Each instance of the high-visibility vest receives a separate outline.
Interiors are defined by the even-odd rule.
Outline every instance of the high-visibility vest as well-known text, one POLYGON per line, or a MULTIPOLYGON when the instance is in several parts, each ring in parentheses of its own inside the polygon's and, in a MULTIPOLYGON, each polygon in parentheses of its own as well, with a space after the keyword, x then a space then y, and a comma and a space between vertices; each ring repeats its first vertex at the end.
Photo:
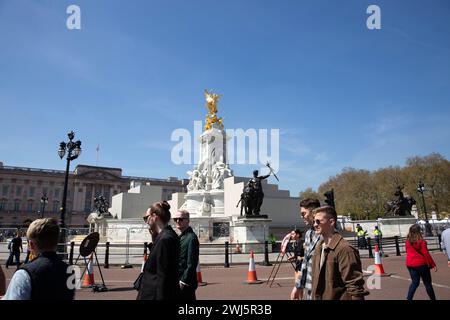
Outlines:
POLYGON ((374 236, 381 237, 382 236, 382 232, 378 229, 375 229, 373 232, 374 236))
POLYGON ((360 229, 357 233, 358 236, 364 236, 365 234, 364 230, 360 229))

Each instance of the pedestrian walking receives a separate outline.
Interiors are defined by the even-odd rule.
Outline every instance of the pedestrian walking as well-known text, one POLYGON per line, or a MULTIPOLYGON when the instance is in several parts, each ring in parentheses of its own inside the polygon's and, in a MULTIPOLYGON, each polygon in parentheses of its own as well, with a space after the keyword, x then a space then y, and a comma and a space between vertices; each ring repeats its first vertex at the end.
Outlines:
POLYGON ((302 232, 298 229, 297 229, 291 232, 291 239, 295 241, 293 249, 293 255, 287 259, 295 264, 295 273, 294 280, 295 280, 300 277, 301 268, 302 262, 304 258, 304 241, 302 238, 302 232))
POLYGON ((196 300, 195 292, 198 286, 197 277, 197 266, 199 262, 199 242, 197 236, 189 225, 190 222, 189 217, 190 217, 189 212, 185 210, 175 212, 173 219, 176 224, 176 228, 180 231, 180 252, 179 271, 180 299, 183 300, 192 301, 196 300))
POLYGON ((14 238, 13 238, 7 248, 11 251, 10 252, 9 256, 6 262, 6 269, 8 269, 9 265, 13 264, 13 259, 17 260, 16 261, 16 264, 17 270, 20 266, 20 253, 23 252, 22 241, 21 234, 18 230, 15 234, 14 238))
POLYGON ((448 266, 450 269, 450 228, 448 228, 444 230, 441 235, 441 247, 446 254, 448 259, 448 266))
POLYGON ((358 250, 350 245, 336 230, 337 215, 335 209, 330 206, 324 206, 314 210, 314 224, 315 232, 321 235, 322 239, 315 248, 312 277, 313 300, 364 300, 364 296, 369 294, 364 288, 364 282, 361 262, 358 250))
POLYGON ((420 278, 422 280, 428 295, 431 300, 436 300, 431 277, 430 268, 437 272, 437 267, 427 248, 427 243, 423 239, 420 226, 414 223, 409 229, 409 231, 405 245, 406 251, 406 265, 410 274, 412 282, 409 288, 407 296, 407 300, 412 300, 416 290, 420 283, 420 278))
POLYGON ((180 244, 179 237, 168 223, 171 217, 170 206, 167 201, 160 201, 152 204, 146 212, 143 218, 145 223, 149 226, 149 230, 153 240, 153 246, 149 256, 144 266, 142 277, 138 285, 139 291, 137 298, 139 300, 178 300, 180 296, 179 273, 180 244))
POLYGON ((315 233, 313 228, 314 218, 313 210, 320 207, 320 202, 316 199, 307 198, 300 202, 300 214, 308 228, 305 233, 304 248, 305 254, 300 268, 301 270, 295 282, 295 285, 291 292, 290 300, 297 300, 301 299, 310 300, 312 299, 312 259, 314 254, 314 250, 317 244, 321 240, 321 236, 315 233))

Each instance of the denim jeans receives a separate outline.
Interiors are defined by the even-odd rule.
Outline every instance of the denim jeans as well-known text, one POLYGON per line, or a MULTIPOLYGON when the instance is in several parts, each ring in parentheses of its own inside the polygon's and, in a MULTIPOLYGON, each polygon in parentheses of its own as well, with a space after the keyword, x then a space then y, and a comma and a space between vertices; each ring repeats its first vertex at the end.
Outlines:
POLYGON ((410 286, 408 291, 407 300, 412 300, 416 290, 420 283, 420 278, 422 278, 423 283, 426 289, 428 295, 431 300, 436 300, 435 294, 432 286, 432 282, 430 270, 428 266, 424 265, 419 267, 408 267, 412 282, 410 286))
POLYGON ((13 264, 13 257, 15 257, 16 261, 16 265, 18 269, 20 265, 20 251, 18 252, 10 252, 10 254, 8 258, 6 263, 6 267, 13 264))

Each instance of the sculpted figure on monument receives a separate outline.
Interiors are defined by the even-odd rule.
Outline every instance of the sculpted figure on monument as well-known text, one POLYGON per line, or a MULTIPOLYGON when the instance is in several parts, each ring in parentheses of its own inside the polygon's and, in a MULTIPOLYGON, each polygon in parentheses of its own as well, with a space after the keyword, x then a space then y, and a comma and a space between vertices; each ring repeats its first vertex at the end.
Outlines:
POLYGON ((242 217, 244 211, 246 216, 248 215, 252 215, 253 213, 252 193, 252 189, 249 186, 249 184, 246 185, 241 195, 241 197, 238 203, 237 203, 236 207, 238 207, 240 202, 241 207, 240 210, 240 214, 242 217))
POLYGON ((87 221, 91 224, 95 223, 102 219, 112 217, 108 210, 109 206, 109 204, 105 197, 102 195, 94 197, 94 212, 93 212, 88 216, 87 221))
POLYGON ((387 216, 404 216, 411 215, 412 206, 416 203, 415 199, 410 196, 405 197, 402 191, 405 186, 398 185, 395 193, 396 199, 387 202, 385 206, 387 216))
POLYGON ((223 180, 231 176, 231 170, 227 168, 227 166, 222 162, 218 161, 213 167, 212 182, 212 188, 215 189, 223 189, 223 180))
POLYGON ((191 172, 189 170, 188 174, 190 175, 190 181, 187 187, 189 191, 194 191, 204 189, 205 185, 204 183, 204 179, 202 175, 199 170, 196 169, 191 172))
POLYGON ((253 170, 253 178, 250 179, 247 185, 247 193, 244 189, 244 193, 246 193, 249 200, 247 204, 247 210, 251 212, 250 214, 259 215, 261 206, 262 206, 264 195, 261 182, 264 179, 268 178, 271 175, 258 176, 259 172, 258 170, 253 170), (249 210, 251 207, 251 211, 249 210))

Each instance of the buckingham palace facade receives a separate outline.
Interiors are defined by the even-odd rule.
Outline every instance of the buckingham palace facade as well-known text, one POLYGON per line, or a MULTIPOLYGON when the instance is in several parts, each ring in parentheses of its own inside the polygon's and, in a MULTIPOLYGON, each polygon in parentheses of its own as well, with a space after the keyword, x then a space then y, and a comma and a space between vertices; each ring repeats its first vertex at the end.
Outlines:
MULTIPOLYGON (((59 219, 59 212, 63 196, 65 172, 61 170, 38 169, 34 168, 5 166, 0 161, 0 227, 20 227, 27 224, 40 216, 43 208, 44 217, 54 217, 59 219), (45 204, 40 200, 44 195, 49 199, 45 204)), ((77 165, 73 172, 69 172, 69 180, 66 211, 66 226, 87 226, 86 218, 93 211, 94 196, 102 195, 111 203, 112 196, 130 190, 130 185, 136 183, 153 185, 162 187, 163 195, 163 200, 169 200, 172 193, 185 192, 188 180, 182 180, 172 177, 165 179, 123 176, 121 168, 113 168, 83 165, 77 165)))

